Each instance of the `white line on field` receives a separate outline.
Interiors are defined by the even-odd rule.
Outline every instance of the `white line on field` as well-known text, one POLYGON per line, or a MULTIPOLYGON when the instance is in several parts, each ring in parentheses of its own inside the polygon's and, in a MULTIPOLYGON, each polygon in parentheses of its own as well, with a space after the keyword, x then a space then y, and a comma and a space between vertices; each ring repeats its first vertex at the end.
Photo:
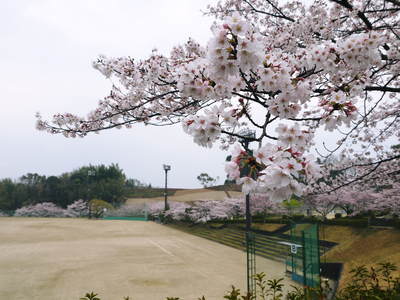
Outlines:
POLYGON ((150 239, 149 240, 150 242, 161 250, 165 253, 173 257, 177 257, 169 251, 164 248, 160 245, 154 241, 150 239))

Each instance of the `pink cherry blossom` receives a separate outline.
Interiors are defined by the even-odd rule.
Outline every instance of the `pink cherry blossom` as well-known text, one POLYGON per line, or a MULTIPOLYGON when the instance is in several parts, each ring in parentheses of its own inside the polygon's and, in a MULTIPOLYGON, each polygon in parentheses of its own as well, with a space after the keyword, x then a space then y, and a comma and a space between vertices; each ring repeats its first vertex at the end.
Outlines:
POLYGON ((67 137, 85 136, 92 132, 124 127, 131 128, 136 123, 163 125, 182 124, 182 128, 200 146, 209 148, 219 142, 222 149, 228 149, 234 144, 243 140, 242 129, 249 126, 257 134, 250 142, 257 142, 258 146, 253 152, 235 147, 226 170, 230 178, 245 182, 244 187, 246 193, 253 190, 254 181, 270 198, 285 200, 293 194, 330 193, 361 182, 365 185, 393 185, 398 175, 400 154, 389 147, 400 143, 399 101, 400 87, 400 40, 397 31, 400 10, 395 1, 338 1, 316 0, 306 4, 299 1, 264 1, 220 0, 207 8, 207 14, 217 19, 211 29, 209 42, 203 46, 192 39, 173 48, 169 55, 153 51, 146 59, 138 60, 128 57, 112 58, 102 55, 93 63, 94 68, 114 83, 111 90, 87 116, 83 117, 68 113, 54 115, 51 121, 46 121, 38 113, 37 128, 53 134, 62 134, 67 137), (335 146, 319 145, 315 142, 317 132, 334 132, 335 146), (320 156, 319 164, 310 154, 315 148, 320 156), (335 163, 328 162, 336 157, 335 163))

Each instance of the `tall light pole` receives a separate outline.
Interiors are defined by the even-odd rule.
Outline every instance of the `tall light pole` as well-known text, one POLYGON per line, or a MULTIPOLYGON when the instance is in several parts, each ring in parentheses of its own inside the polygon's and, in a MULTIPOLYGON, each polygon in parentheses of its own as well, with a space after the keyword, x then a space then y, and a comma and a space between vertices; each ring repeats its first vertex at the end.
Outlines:
MULTIPOLYGON (((250 199, 250 194, 248 193, 245 198, 245 204, 246 226, 246 242, 247 264, 247 291, 254 296, 256 292, 256 287, 255 280, 254 276, 256 272, 255 251, 255 239, 254 235, 251 231, 251 222, 250 199)), ((255 131, 247 128, 243 128, 238 134, 243 137, 239 140, 246 152, 250 155, 252 155, 252 152, 249 148, 249 143, 255 140, 255 131)), ((248 175, 247 173, 242 175, 248 175)))
POLYGON ((163 164, 163 168, 165 172, 165 188, 164 192, 165 202, 165 211, 169 209, 169 208, 167 200, 167 175, 168 171, 172 170, 170 165, 163 164))
MULTIPOLYGON (((243 128, 238 134, 243 137, 240 140, 240 142, 245 149, 246 152, 250 154, 249 145, 249 143, 255 139, 255 131, 247 128, 243 128)), ((246 193, 246 231, 249 232, 251 228, 251 223, 250 202, 250 195, 246 193)))
POLYGON ((91 207, 89 196, 90 189, 89 184, 89 178, 90 176, 94 176, 95 175, 95 171, 93 170, 88 170, 87 175, 87 204, 88 208, 89 218, 90 219, 92 218, 91 207))

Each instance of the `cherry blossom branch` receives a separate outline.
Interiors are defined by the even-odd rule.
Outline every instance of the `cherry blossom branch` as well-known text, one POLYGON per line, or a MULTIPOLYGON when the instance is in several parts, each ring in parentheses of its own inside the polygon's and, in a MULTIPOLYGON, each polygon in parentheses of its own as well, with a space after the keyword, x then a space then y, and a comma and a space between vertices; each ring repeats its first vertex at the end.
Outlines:
POLYGON ((281 18, 287 20, 291 22, 295 22, 295 20, 294 19, 287 16, 277 7, 270 1, 269 0, 265 0, 279 13, 279 15, 273 14, 263 11, 257 9, 247 0, 243 0, 245 3, 249 5, 254 12, 267 15, 272 17, 281 18))
MULTIPOLYGON (((360 11, 357 11, 357 15, 364 23, 367 27, 367 29, 372 30, 373 28, 373 27, 371 23, 364 13, 360 11)), ((353 7, 347 0, 329 0, 343 6, 351 11, 353 11, 354 8, 353 7)))
POLYGON ((385 2, 389 2, 395 5, 400 6, 400 1, 396 0, 385 0, 385 2))
POLYGON ((400 88, 391 87, 379 86, 368 86, 364 88, 366 89, 364 90, 369 91, 375 91, 388 92, 392 92, 396 93, 400 92, 400 88))

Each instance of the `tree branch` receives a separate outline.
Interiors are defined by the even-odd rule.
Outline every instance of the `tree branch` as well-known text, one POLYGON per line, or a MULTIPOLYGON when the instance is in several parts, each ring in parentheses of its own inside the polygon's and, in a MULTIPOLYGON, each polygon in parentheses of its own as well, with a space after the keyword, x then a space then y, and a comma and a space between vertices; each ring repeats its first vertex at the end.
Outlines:
MULTIPOLYGON (((371 23, 364 13, 358 10, 357 15, 364 23, 366 25, 367 29, 372 30, 373 28, 372 24, 371 23)), ((329 0, 336 3, 352 11, 354 10, 353 6, 346 0, 329 0)))
POLYGON ((389 92, 393 92, 397 93, 400 92, 400 88, 390 87, 373 86, 368 86, 364 88, 366 89, 364 90, 369 91, 376 91, 389 92))

